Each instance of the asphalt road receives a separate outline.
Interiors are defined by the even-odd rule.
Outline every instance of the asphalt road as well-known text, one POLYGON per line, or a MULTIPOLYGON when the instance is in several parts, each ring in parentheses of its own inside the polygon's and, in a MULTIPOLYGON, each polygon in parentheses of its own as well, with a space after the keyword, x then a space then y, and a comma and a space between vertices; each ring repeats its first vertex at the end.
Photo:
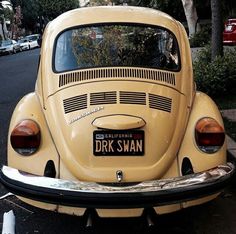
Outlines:
MULTIPOLYGON (((209 203, 177 212, 172 214, 154 217, 155 227, 148 228, 145 218, 119 219, 96 219, 94 227, 91 229, 85 228, 85 219, 79 217, 64 215, 38 209, 24 204, 14 197, 15 196, 0 200, 0 232, 2 227, 3 213, 13 209, 16 219, 16 234, 33 234, 37 233, 44 234, 84 234, 88 233, 117 234, 132 234, 151 233, 166 234, 170 233, 185 234, 236 234, 236 184, 234 179, 228 188, 223 192, 221 196, 209 203)), ((6 163, 6 154, 7 134, 10 118, 16 104, 22 96, 34 90, 34 86, 36 78, 39 49, 23 52, 15 55, 4 56, 0 57, 0 164, 6 163)), ((1 185, 0 184, 0 197, 8 192, 1 185)))

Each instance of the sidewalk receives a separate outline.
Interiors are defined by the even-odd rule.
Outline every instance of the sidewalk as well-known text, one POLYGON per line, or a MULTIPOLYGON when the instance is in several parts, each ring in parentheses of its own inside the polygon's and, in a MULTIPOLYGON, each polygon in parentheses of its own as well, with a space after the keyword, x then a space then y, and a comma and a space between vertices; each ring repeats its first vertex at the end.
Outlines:
POLYGON ((227 110, 223 110, 221 111, 222 115, 223 116, 232 121, 235 121, 236 123, 236 109, 229 109, 227 110))
MULTIPOLYGON (((236 162, 236 143, 233 139, 228 136, 226 137, 227 145, 227 149, 229 153, 233 160, 234 159, 236 162)), ((236 123, 236 109, 231 109, 227 110, 222 110, 221 112, 222 116, 232 121, 235 121, 236 123)))

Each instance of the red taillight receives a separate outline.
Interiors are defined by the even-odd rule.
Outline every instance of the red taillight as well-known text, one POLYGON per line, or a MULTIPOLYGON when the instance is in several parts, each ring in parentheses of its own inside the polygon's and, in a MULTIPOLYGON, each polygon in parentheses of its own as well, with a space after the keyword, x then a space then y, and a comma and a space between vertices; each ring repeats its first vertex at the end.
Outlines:
POLYGON ((218 151, 222 146, 224 144, 225 138, 225 133, 223 127, 215 120, 211 118, 207 117, 199 120, 196 125, 195 130, 195 136, 196 142, 199 148, 200 149, 204 152, 209 153, 214 153, 218 151))
POLYGON ((13 130, 10 137, 11 144, 14 150, 18 153, 22 155, 27 156, 31 155, 37 151, 40 145, 41 137, 39 126, 38 127, 37 123, 32 120, 24 120, 17 124, 16 126, 13 130))

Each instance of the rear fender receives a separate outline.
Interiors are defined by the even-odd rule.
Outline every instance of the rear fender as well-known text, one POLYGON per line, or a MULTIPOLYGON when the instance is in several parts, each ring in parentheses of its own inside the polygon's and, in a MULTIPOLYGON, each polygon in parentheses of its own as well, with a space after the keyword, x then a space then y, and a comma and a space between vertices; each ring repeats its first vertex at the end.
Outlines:
POLYGON ((13 113, 12 118, 10 124, 8 138, 8 165, 17 169, 32 173, 39 175, 43 175, 44 173, 45 166, 50 159, 54 162, 57 173, 56 177, 58 177, 58 173, 59 157, 53 141, 48 128, 38 97, 35 93, 30 93, 21 99, 21 100, 17 105, 13 113), (23 156, 14 151, 11 145, 10 140, 10 136, 12 131, 17 124, 24 119, 30 119, 35 121, 39 126, 41 133, 41 142, 40 147, 37 152, 30 156, 23 156))
POLYGON ((222 118, 220 113, 216 105, 212 99, 204 93, 200 92, 196 92, 196 93, 189 119, 186 131, 179 151, 178 156, 180 172, 181 175, 181 169, 184 158, 188 158, 192 164, 193 170, 195 173, 215 167, 226 162, 226 141, 218 152, 212 154, 208 154, 201 151, 196 144, 195 139, 195 126, 198 120, 204 117, 209 117, 213 118, 222 126, 224 126, 222 118))

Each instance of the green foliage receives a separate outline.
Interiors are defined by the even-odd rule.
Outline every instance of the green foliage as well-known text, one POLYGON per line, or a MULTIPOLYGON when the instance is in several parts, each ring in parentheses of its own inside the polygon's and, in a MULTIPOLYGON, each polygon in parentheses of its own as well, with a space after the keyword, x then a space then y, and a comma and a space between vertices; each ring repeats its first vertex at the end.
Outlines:
POLYGON ((107 5, 108 3, 108 1, 106 0, 90 0, 90 2, 89 2, 91 6, 98 6, 107 5))
POLYGON ((42 16, 46 19, 51 20, 58 16, 59 15, 69 10, 79 7, 79 1, 77 0, 56 0, 58 1, 50 0, 12 0, 13 7, 15 8, 15 7, 20 5, 22 10, 23 17, 22 21, 23 25, 22 26, 28 30, 34 32, 37 28, 38 21, 38 17, 42 17, 42 16))
POLYGON ((181 21, 185 20, 185 15, 183 7, 181 0, 174 1, 170 0, 151 0, 149 6, 156 9, 157 9, 166 13, 170 15, 176 19, 181 20, 181 21))
POLYGON ((235 92, 236 80, 236 49, 229 49, 225 51, 225 55, 222 57, 217 57, 214 61, 210 62, 211 60, 211 54, 210 47, 206 47, 204 50, 199 53, 197 61, 194 62, 194 72, 195 80, 197 85, 197 89, 204 92, 213 97, 218 97, 216 96, 230 94, 235 92))
POLYGON ((111 4, 111 2, 116 5, 123 5, 121 4, 126 3, 130 6, 135 6, 148 7, 152 8, 157 9, 164 12, 181 21, 186 20, 184 12, 183 7, 181 0, 174 0, 176 1, 170 0, 109 0, 90 0, 90 4, 95 5, 107 5, 109 1, 111 4))
POLYGON ((0 18, 1 16, 0 21, 0 23, 3 23, 4 20, 10 20, 12 22, 14 14, 12 10, 11 10, 7 7, 3 7, 2 2, 1 0, 0 2, 0 18))
POLYGON ((12 23, 14 15, 13 11, 8 8, 4 8, 3 11, 4 16, 5 20, 10 20, 12 23))
POLYGON ((200 32, 196 33, 193 38, 190 39, 190 46, 193 47, 203 47, 207 45, 211 40, 211 25, 202 25, 201 28, 200 32))
POLYGON ((23 18, 22 19, 22 26, 28 30, 29 30, 32 32, 34 32, 36 28, 37 20, 37 18, 39 14, 39 10, 38 1, 36 0, 22 0, 21 6, 23 18))
POLYGON ((52 0, 38 0, 39 5, 40 9, 40 14, 46 17, 51 20, 63 13, 69 10, 74 9, 79 7, 79 1, 77 0, 56 0, 58 1, 52 0))
POLYGON ((141 0, 139 5, 141 6, 154 8, 164 12, 170 15, 174 18, 181 21, 185 21, 186 20, 184 11, 183 6, 181 0, 174 1, 172 0, 141 0))

